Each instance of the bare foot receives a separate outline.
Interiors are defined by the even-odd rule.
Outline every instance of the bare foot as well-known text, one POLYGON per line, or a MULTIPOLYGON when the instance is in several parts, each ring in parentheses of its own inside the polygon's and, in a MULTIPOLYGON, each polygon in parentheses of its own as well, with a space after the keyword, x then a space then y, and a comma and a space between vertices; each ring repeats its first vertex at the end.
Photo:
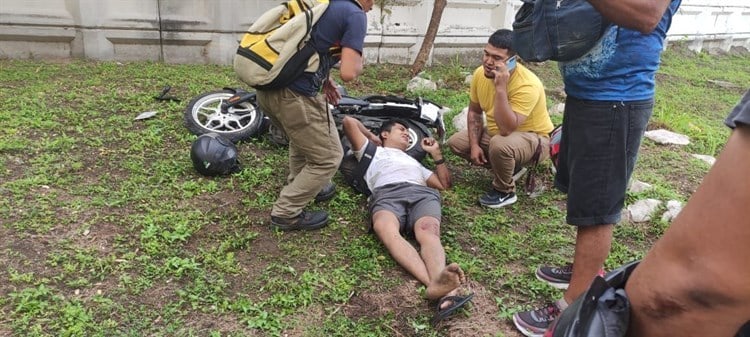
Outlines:
POLYGON ((458 264, 454 263, 449 265, 440 273, 436 279, 431 281, 426 290, 426 298, 432 300, 438 299, 450 293, 459 287, 463 283, 465 282, 465 276, 463 271, 458 264))

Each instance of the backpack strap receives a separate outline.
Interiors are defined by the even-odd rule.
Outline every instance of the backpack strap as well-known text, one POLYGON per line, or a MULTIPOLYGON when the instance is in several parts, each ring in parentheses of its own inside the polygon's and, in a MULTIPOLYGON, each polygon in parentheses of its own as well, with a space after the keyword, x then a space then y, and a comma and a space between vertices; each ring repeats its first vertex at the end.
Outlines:
POLYGON ((531 194, 535 190, 536 186, 535 176, 536 166, 538 165, 542 150, 541 142, 541 138, 537 133, 538 142, 534 154, 531 159, 530 164, 531 168, 527 174, 525 185, 525 189, 527 194, 531 194))
POLYGON ((364 179, 365 172, 369 167, 377 147, 372 141, 368 141, 364 152, 352 174, 353 178, 352 182, 352 186, 357 190, 361 192, 367 196, 371 196, 371 192, 368 187, 364 179))
POLYGON ((352 2, 353 2, 360 8, 364 10, 364 8, 362 4, 361 4, 359 0, 352 0, 352 2))

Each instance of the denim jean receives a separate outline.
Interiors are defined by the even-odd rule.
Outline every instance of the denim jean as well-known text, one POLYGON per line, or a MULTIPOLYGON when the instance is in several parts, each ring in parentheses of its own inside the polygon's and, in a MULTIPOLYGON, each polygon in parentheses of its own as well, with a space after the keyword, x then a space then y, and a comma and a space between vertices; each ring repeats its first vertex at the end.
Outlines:
POLYGON ((567 222, 572 225, 579 226, 614 224, 620 221, 627 185, 635 165, 640 144, 653 110, 653 100, 620 102, 584 101, 569 96, 566 101, 558 169, 555 179, 555 187, 568 195, 567 206, 567 222))

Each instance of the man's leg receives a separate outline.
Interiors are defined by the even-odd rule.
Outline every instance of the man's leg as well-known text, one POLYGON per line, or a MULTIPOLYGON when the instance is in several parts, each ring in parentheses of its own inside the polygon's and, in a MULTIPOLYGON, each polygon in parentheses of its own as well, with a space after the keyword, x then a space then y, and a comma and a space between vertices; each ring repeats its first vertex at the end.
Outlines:
MULTIPOLYGON (((513 180, 513 175, 515 168, 530 162, 540 141, 539 136, 534 133, 528 132, 514 132, 509 135, 504 137, 499 135, 492 137, 489 142, 488 159, 491 163, 493 178, 492 184, 494 189, 501 192, 510 193, 515 191, 515 183, 513 180)), ((544 149, 548 151, 548 144, 544 149)))
POLYGON ((373 216, 373 230, 397 263, 405 269, 421 283, 427 287, 426 295, 427 299, 438 299, 456 289, 465 279, 463 272, 456 263, 446 267, 444 251, 439 240, 439 227, 430 224, 430 218, 436 223, 436 219, 429 217, 424 217, 415 224, 415 235, 422 251, 421 256, 412 244, 407 241, 399 232, 399 222, 395 215, 389 211, 379 210, 373 216))
POLYGON ((479 198, 479 203, 484 206, 492 208, 498 208, 513 204, 517 201, 517 197, 515 193, 515 184, 514 175, 516 168, 520 168, 524 164, 530 162, 534 154, 536 147, 540 144, 539 137, 535 133, 525 132, 515 132, 507 136, 503 136, 497 135, 490 138, 488 142, 487 158, 490 164, 490 168, 493 176, 492 185, 488 192, 479 198))
MULTIPOLYGON (((290 105, 292 101, 289 96, 283 101, 286 105, 276 117, 280 120, 289 139, 290 167, 290 174, 294 174, 298 170, 294 179, 288 179, 289 183, 282 188, 280 195, 273 207, 272 216, 287 218, 296 216, 332 178, 336 171, 343 155, 339 137, 333 119, 325 108, 325 101, 320 95, 315 97, 298 97, 295 104, 290 105)), ((287 89, 283 89, 282 95, 297 95, 287 89)), ((283 100, 279 99, 280 105, 283 100)))
MULTIPOLYGON (((568 96, 566 103, 566 111, 563 124, 563 140, 561 144, 560 161, 555 183, 557 188, 568 194, 566 222, 578 226, 572 275, 566 272, 565 276, 571 278, 562 300, 537 310, 518 313, 513 316, 515 325, 527 336, 541 335, 559 315, 560 311, 584 292, 607 258, 612 241, 613 225, 620 220, 627 184, 635 164, 640 141, 651 114, 653 102, 649 100, 634 102, 584 102, 568 96)), ((537 270, 537 276, 546 272, 566 269, 543 266, 537 270)), ((561 277, 555 279, 555 283, 560 283, 561 277)))
POLYGON ((286 184, 291 184, 299 173, 300 173, 307 163, 305 156, 305 154, 299 151, 298 147, 293 145, 291 139, 288 147, 289 163, 289 170, 288 175, 286 180, 286 184))
POLYGON ((590 122, 589 129, 595 137, 570 138, 569 162, 582 168, 571 172, 568 196, 568 224, 583 225, 578 227, 571 280, 564 297, 569 304, 585 291, 603 266, 609 252, 613 235, 613 224, 619 222, 627 186, 635 166, 642 137, 653 109, 653 100, 644 101, 614 104, 611 108, 605 106, 611 103, 600 104, 606 108, 599 107, 589 111, 585 116, 571 116, 570 121, 579 127, 571 132, 585 129, 586 122, 590 122), (582 117, 590 119, 583 122, 575 120, 582 117))
POLYGON ((750 223, 746 209, 750 203, 750 180, 747 174, 750 161, 750 127, 739 126, 732 134, 723 152, 674 222, 634 271, 626 286, 626 291, 632 304, 629 336, 734 336, 742 325, 750 319, 750 269, 747 264, 750 259, 750 223))
MULTIPOLYGON (((468 135, 468 131, 464 130, 456 133, 449 138, 447 142, 449 147, 453 153, 466 160, 469 161, 471 160, 471 147, 469 141, 468 135)), ((488 147, 490 139, 491 138, 485 130, 482 135, 482 137, 479 141, 479 145, 483 150, 486 156, 488 152, 488 147)), ((487 166, 489 168, 489 162, 487 166)))
POLYGON ((392 212, 384 210, 380 210, 373 214, 373 230, 380 240, 397 263, 405 269, 419 281, 426 286, 430 284, 430 277, 426 267, 419 254, 412 244, 407 241, 400 233, 399 228, 399 222, 396 216, 392 212))
POLYGON ((448 139, 447 143, 452 152, 462 158, 466 160, 470 160, 470 145, 467 130, 463 130, 454 134, 448 139))
POLYGON ((563 297, 568 304, 572 303, 576 298, 586 291, 593 280, 598 274, 608 256, 611 246, 614 225, 610 224, 606 225, 599 225, 578 227, 574 254, 573 271, 570 283, 563 297))
POLYGON ((420 246, 420 255, 429 276, 430 282, 426 284, 426 297, 429 299, 437 299, 450 293, 457 289, 464 281, 465 277, 463 272, 458 265, 454 263, 446 267, 445 251, 440 240, 440 225, 439 220, 433 217, 425 216, 416 221, 414 231, 415 237, 420 246))

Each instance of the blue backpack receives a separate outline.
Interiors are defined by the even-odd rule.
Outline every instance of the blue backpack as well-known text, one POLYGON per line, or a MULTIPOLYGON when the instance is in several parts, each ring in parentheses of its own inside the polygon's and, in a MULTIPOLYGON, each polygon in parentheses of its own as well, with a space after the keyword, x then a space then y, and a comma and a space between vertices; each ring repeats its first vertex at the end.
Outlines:
POLYGON ((512 47, 524 61, 540 62, 548 60, 561 61, 570 61, 581 57, 594 47, 611 24, 586 0, 522 0, 523 4, 516 14, 513 24, 512 47))

